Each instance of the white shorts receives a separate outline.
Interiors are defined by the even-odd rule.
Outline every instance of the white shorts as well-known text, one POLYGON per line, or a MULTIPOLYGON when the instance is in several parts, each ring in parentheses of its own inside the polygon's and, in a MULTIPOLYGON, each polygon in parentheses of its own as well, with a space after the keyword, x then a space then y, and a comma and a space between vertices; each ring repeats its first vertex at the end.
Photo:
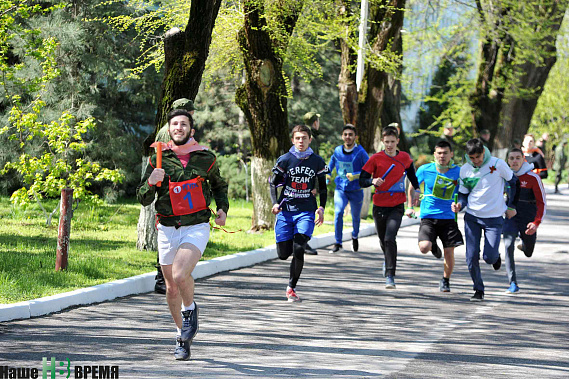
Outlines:
POLYGON ((177 229, 175 227, 163 226, 162 224, 158 224, 158 243, 159 263, 162 265, 171 265, 180 246, 185 243, 189 243, 197 247, 200 251, 202 256, 209 239, 210 229, 209 223, 202 223, 196 225, 186 226, 182 226, 177 229))

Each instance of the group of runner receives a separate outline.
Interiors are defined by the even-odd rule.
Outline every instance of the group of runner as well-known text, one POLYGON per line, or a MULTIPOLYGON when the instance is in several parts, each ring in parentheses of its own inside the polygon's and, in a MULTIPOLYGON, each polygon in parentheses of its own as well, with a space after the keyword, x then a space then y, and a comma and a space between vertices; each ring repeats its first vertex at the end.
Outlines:
MULTIPOLYGON (((436 241, 440 237, 444 253, 444 268, 439 290, 450 292, 450 278, 454 265, 454 248, 464 244, 456 219, 456 213, 465 209, 466 260, 474 285, 473 301, 484 300, 484 288, 479 263, 481 234, 484 230, 483 259, 497 270, 502 265, 498 247, 503 232, 506 249, 506 263, 510 284, 509 293, 517 293, 519 289, 515 273, 514 248, 516 237, 520 235, 522 243, 519 247, 528 257, 532 255, 536 240, 535 233, 545 212, 545 197, 540 177, 531 171, 533 167, 525 161, 522 150, 514 149, 508 153, 508 164, 492 155, 479 138, 468 141, 465 148, 467 162, 461 168, 453 163, 453 150, 449 142, 442 140, 436 144, 433 163, 423 165, 416 172, 411 155, 397 149, 399 134, 397 127, 389 126, 382 129, 383 150, 369 157, 365 150, 356 143, 357 131, 353 125, 347 124, 342 129, 343 145, 336 147, 328 165, 310 147, 313 131, 310 125, 296 125, 292 131, 292 146, 287 153, 278 158, 269 181, 272 201, 272 213, 276 215, 275 234, 278 258, 285 260, 292 256, 286 298, 290 301, 301 301, 296 289, 304 264, 304 257, 315 226, 323 224, 327 195, 327 177, 334 168, 337 172, 334 198, 335 212, 335 242, 331 253, 342 249, 343 213, 348 203, 352 213, 352 250, 358 251, 360 213, 366 187, 375 186, 372 212, 384 259, 385 288, 396 288, 397 245, 396 238, 404 214, 412 216, 414 206, 421 202, 421 224, 419 232, 419 248, 422 253, 432 252, 435 257, 441 258, 443 254, 436 241), (411 184, 406 192, 406 178, 411 184)), ((215 223, 224 226, 228 211, 227 184, 220 174, 215 155, 192 138, 195 132, 192 115, 186 109, 174 109, 168 116, 167 130, 169 142, 157 145, 160 152, 152 156, 137 191, 139 201, 146 206, 156 200, 159 261, 166 285, 166 299, 177 330, 175 358, 182 361, 190 358, 190 345, 199 328, 198 315, 199 309, 194 300, 194 283, 191 274, 204 251, 209 238, 210 201, 213 195, 217 208, 215 223)), ((320 115, 312 112, 310 119, 320 115)))

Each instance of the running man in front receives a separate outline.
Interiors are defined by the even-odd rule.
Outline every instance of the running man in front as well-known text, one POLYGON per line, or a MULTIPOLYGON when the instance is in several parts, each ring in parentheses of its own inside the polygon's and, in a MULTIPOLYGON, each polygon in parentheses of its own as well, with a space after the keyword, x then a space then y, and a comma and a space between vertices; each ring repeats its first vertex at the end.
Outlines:
POLYGON ((306 246, 312 235, 315 224, 319 226, 324 222, 324 211, 327 199, 326 174, 330 173, 323 159, 314 153, 309 146, 311 141, 311 129, 305 125, 296 125, 292 131, 292 141, 293 145, 287 153, 279 157, 272 170, 273 174, 270 179, 270 191, 273 204, 272 213, 276 215, 275 232, 278 257, 284 261, 292 255, 289 281, 286 293, 287 301, 294 302, 301 301, 296 292, 296 287, 304 265, 304 257, 306 246), (319 193, 320 205, 317 209, 316 199, 312 191, 316 188, 319 193), (277 186, 283 186, 280 196, 277 196, 277 186), (315 212, 319 218, 315 218, 315 212))
POLYGON ((351 208, 352 222, 353 227, 352 234, 352 248, 355 253, 359 248, 358 238, 360 225, 360 218, 362 205, 364 197, 364 192, 359 184, 359 177, 363 166, 370 159, 364 148, 356 143, 356 129, 352 124, 347 124, 343 127, 342 138, 344 144, 336 147, 328 166, 331 173, 336 167, 337 175, 335 179, 336 188, 334 194, 335 216, 334 220, 335 230, 335 243, 330 253, 334 253, 338 251, 342 248, 343 224, 343 213, 349 202, 351 208))
POLYGON ((461 167, 458 203, 453 202, 451 206, 454 213, 466 208, 465 223, 466 253, 466 260, 473 283, 474 294, 470 301, 482 301, 484 297, 484 285, 479 264, 480 256, 480 241, 483 230, 484 232, 484 243, 483 258, 485 262, 493 265, 494 270, 499 270, 501 266, 501 258, 499 254, 499 248, 504 220, 503 215, 505 211, 507 219, 516 216, 517 192, 516 187, 518 183, 516 176, 504 161, 491 155, 489 150, 479 138, 469 140, 466 144, 466 163, 461 167), (504 201, 504 190, 507 194, 507 202, 504 201))
POLYGON ((210 231, 209 221, 211 213, 210 206, 212 193, 217 207, 216 224, 224 226, 229 205, 227 196, 228 186, 221 176, 216 161, 216 156, 205 147, 200 145, 192 138, 195 132, 191 114, 183 109, 176 109, 168 114, 168 122, 171 141, 164 145, 162 153, 162 168, 157 168, 157 155, 152 156, 137 191, 138 201, 145 206, 150 205, 156 197, 155 207, 159 223, 157 224, 159 260, 166 284, 166 297, 169 309, 177 328, 176 348, 174 354, 176 360, 186 360, 190 358, 190 345, 199 328, 198 321, 199 309, 194 300, 194 281, 191 274, 202 255, 208 242, 210 231))
POLYGON ((408 177, 417 194, 419 187, 412 159, 407 153, 398 150, 399 136, 396 128, 388 126, 382 130, 382 141, 384 145, 384 150, 371 156, 362 169, 359 181, 361 187, 366 188, 372 185, 376 186, 373 198, 373 216, 384 257, 384 275, 386 279, 386 289, 392 289, 396 287, 394 278, 396 273, 397 251, 396 237, 405 211, 404 206, 406 201, 405 186, 405 178, 408 177))
MULTIPOLYGON (((438 236, 442 240, 444 252, 444 264, 443 277, 438 285, 441 292, 450 292, 450 279, 454 266, 454 248, 464 244, 462 236, 455 218, 455 213, 450 209, 454 196, 458 191, 458 181, 461 168, 453 163, 453 153, 451 144, 447 141, 441 140, 436 145, 434 151, 435 162, 423 165, 417 169, 417 177, 419 184, 424 183, 423 197, 420 210, 421 223, 419 231, 419 249, 424 255, 430 251, 437 258, 441 258, 442 254, 436 240, 438 236)), ((410 185, 408 199, 412 198, 412 189, 410 185)))
POLYGON ((525 161, 523 150, 514 148, 508 154, 508 164, 517 177, 520 184, 519 200, 516 208, 517 214, 512 218, 505 220, 503 231, 503 236, 506 253, 505 260, 508 277, 510 285, 505 294, 518 294, 519 288, 515 269, 514 252, 515 241, 519 234, 522 242, 518 247, 528 257, 532 256, 536 242, 537 236, 536 232, 545 214, 546 202, 545 192, 543 186, 540 176, 531 170, 534 166, 525 161))

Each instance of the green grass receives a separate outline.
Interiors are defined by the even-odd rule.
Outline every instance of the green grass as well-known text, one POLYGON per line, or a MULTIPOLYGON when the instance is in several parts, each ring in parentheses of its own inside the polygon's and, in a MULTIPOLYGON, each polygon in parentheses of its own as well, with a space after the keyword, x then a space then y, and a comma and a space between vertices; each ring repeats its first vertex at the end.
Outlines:
MULTIPOLYGON (((14 207, 5 196, 0 198, 0 303, 12 303, 69 291, 153 271, 156 260, 156 252, 136 250, 137 234, 136 230, 140 206, 135 200, 124 200, 112 205, 94 205, 83 203, 75 210, 72 223, 68 262, 68 270, 58 272, 54 270, 57 245, 57 233, 58 215, 54 217, 51 226, 47 227, 39 205, 33 205, 26 208, 14 207)), ((251 226, 252 204, 238 200, 230 202, 229 216, 225 227, 227 231, 243 230, 236 233, 226 233, 220 230, 214 230, 202 259, 208 259, 267 246, 275 243, 273 230, 260 233, 245 233, 251 226)), ((314 236, 333 231, 333 204, 328 204, 325 217, 326 224, 315 228, 314 236)), ((43 205, 49 210, 54 208, 57 202, 51 199, 43 205)), ((351 223, 351 217, 344 217, 344 223, 351 223)))

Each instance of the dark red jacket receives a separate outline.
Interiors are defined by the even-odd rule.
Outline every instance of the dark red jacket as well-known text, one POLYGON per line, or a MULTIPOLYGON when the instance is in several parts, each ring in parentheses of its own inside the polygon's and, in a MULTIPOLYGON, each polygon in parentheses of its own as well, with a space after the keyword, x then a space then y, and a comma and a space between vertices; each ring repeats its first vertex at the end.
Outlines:
POLYGON ((519 201, 517 207, 517 213, 516 217, 532 222, 539 226, 546 212, 546 202, 545 191, 539 175, 531 171, 531 168, 529 164, 524 163, 521 169, 516 174, 520 183, 520 192, 519 201))

